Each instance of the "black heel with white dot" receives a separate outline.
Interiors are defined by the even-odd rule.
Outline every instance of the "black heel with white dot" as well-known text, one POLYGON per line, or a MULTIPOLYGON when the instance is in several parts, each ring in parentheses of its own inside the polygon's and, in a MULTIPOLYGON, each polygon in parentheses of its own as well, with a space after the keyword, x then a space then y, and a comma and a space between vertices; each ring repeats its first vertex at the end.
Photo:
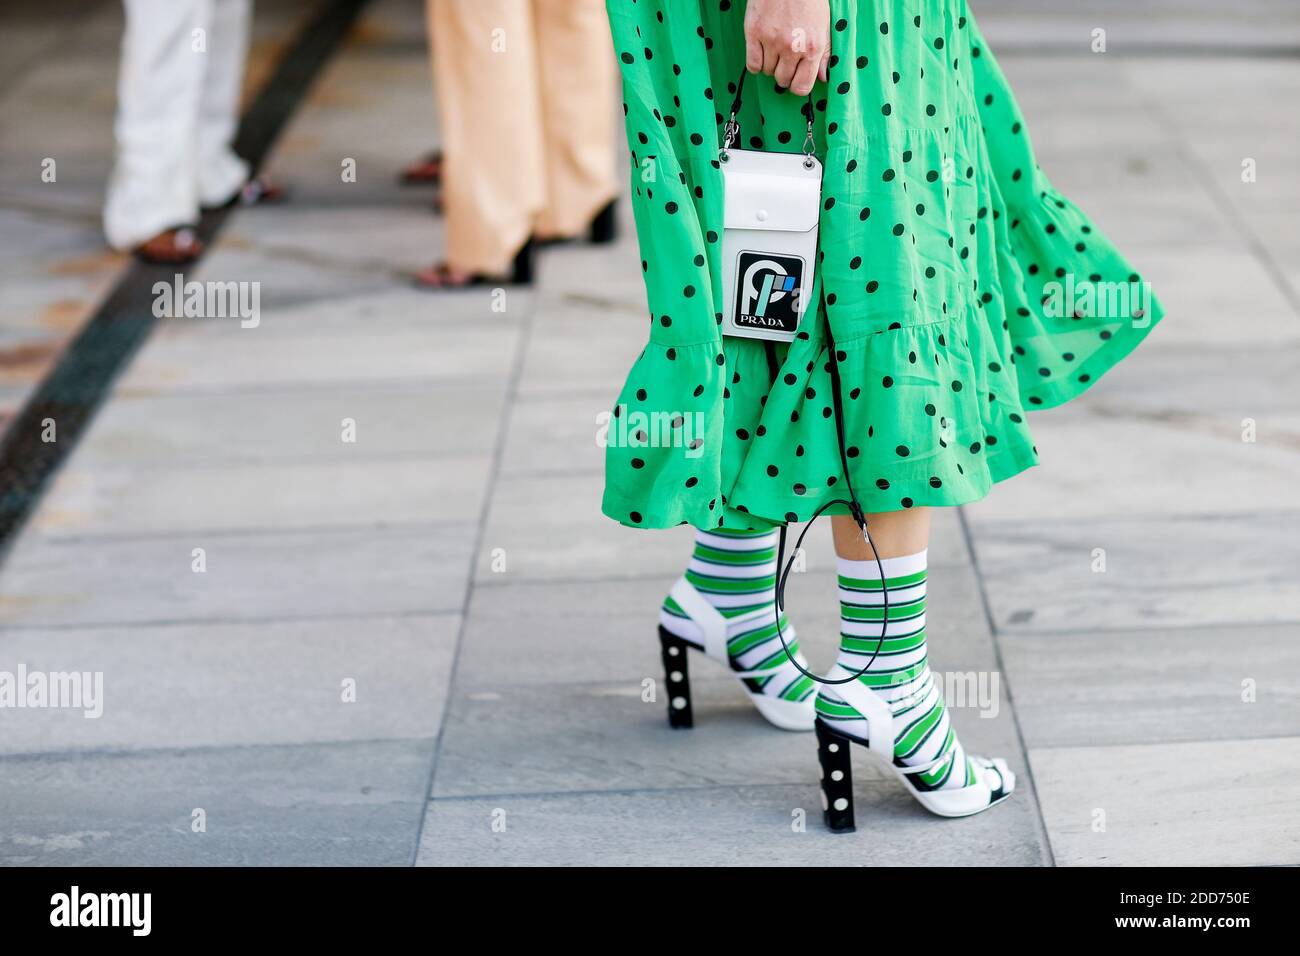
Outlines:
POLYGON ((821 793, 826 825, 834 832, 854 832, 855 824, 849 747, 851 742, 849 738, 833 730, 819 719, 815 723, 821 772, 821 793))
POLYGON ((659 630, 661 654, 665 672, 668 695, 668 716, 670 726, 674 728, 693 728, 693 719, 687 658, 688 643, 660 625, 659 630))

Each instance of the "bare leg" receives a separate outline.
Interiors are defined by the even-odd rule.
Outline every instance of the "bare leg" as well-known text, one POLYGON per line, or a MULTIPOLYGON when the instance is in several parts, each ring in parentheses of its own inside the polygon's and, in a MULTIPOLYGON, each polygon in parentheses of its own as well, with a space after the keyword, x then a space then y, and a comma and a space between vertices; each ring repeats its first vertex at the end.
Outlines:
MULTIPOLYGON (((931 517, 929 508, 913 508, 906 510, 868 515, 867 527, 881 559, 916 554, 927 548, 930 534, 931 517)), ((834 547, 839 557, 851 560, 873 560, 876 556, 851 516, 832 516, 834 547)))
POLYGON ((832 518, 841 605, 841 648, 834 675, 846 683, 821 687, 816 705, 829 825, 840 830, 852 826, 852 790, 839 782, 849 779, 847 759, 827 731, 838 732, 850 740, 867 741, 884 726, 893 732, 893 767, 917 768, 903 775, 912 793, 929 810, 943 816, 963 816, 988 808, 1011 793, 1016 779, 1004 762, 969 756, 955 734, 941 688, 942 680, 930 671, 925 630, 927 595, 927 556, 931 517, 929 510, 918 508, 867 516, 867 525, 878 555, 871 548, 850 516, 832 518), (846 680, 859 673, 858 681, 846 680))

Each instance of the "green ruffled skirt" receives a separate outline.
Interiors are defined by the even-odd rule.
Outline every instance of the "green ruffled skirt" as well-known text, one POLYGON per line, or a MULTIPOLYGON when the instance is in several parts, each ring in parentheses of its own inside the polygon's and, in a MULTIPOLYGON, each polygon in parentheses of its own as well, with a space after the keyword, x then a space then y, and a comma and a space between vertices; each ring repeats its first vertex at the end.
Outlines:
MULTIPOLYGON (((1087 217, 1052 186, 1036 165, 1021 113, 963 0, 831 0, 831 79, 814 90, 816 150, 824 165, 818 275, 800 336, 788 345, 721 336, 721 174, 716 160, 721 131, 744 62, 743 3, 724 0, 607 0, 613 36, 622 71, 634 208, 649 306, 650 336, 616 403, 607 444, 604 513, 626 525, 762 528, 800 520, 846 491, 833 411, 827 329, 832 333, 842 379, 843 422, 853 487, 868 513, 968 503, 1038 461, 1025 412, 1058 405, 1080 394, 1139 343, 1162 314, 1143 281, 1087 217)), ((771 78, 750 76, 740 114, 742 148, 794 151, 804 144, 803 99, 777 87, 771 78)))

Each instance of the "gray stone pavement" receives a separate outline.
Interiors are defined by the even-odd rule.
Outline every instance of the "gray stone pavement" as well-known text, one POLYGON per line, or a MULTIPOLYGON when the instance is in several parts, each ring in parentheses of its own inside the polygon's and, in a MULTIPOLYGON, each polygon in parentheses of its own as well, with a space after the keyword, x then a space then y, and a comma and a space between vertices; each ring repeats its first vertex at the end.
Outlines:
MULTIPOLYGON (((1043 165, 1155 282, 1171 314, 1138 354, 1077 403, 1033 418, 1044 464, 971 507, 938 515, 933 545, 932 653, 939 672, 998 676, 997 716, 957 707, 956 724, 971 750, 1006 755, 1024 783, 1008 804, 968 821, 935 821, 865 760, 856 761, 860 830, 851 837, 821 831, 812 739, 767 729, 726 674, 697 665, 697 729, 671 733, 660 703, 642 702, 642 681, 661 678, 654 632, 658 602, 686 559, 689 532, 634 533, 600 517, 601 457, 595 426, 643 341, 642 287, 630 222, 616 247, 547 250, 536 289, 509 292, 500 312, 490 291, 431 298, 403 279, 438 253, 441 227, 422 194, 394 186, 396 169, 436 141, 419 3, 377 0, 280 141, 270 164, 297 189, 292 205, 237 212, 194 278, 261 282, 263 317, 255 330, 224 320, 166 319, 127 371, 0 569, 0 669, 103 671, 104 716, 57 710, 0 710, 0 862, 11 864, 1136 864, 1300 863, 1300 399, 1300 180, 1294 175, 1300 64, 1275 49, 1300 43, 1300 18, 1290 5, 1119 5, 980 4, 984 25, 1023 101, 1043 165), (1091 27, 1108 27, 1110 54, 1086 53, 1091 27), (338 181, 343 159, 357 160, 358 182, 338 181), (1245 157, 1258 160, 1258 182, 1240 182, 1245 157), (1124 48, 1174 42, 1178 55, 1124 48), (1257 441, 1242 441, 1243 419, 1256 422, 1257 441)), ((0 117, 28 116, 23 138, 6 146, 0 193, 6 249, 24 255, 4 267, 6 338, 18 343, 62 300, 69 332, 121 267, 99 247, 94 214, 106 166, 116 14, 109 4, 66 35, 28 30, 43 55, 14 61, 0 117), (75 157, 60 189, 39 192, 19 166, 50 151, 75 157), (23 98, 41 90, 48 110, 76 103, 88 120, 52 129, 23 98)), ((813 660, 829 663, 836 642, 833 563, 825 529, 818 528, 790 602, 813 660)), ((260 3, 259 37, 294 26, 293 5, 260 3)), ((2 381, 19 402, 34 372, 2 381)))

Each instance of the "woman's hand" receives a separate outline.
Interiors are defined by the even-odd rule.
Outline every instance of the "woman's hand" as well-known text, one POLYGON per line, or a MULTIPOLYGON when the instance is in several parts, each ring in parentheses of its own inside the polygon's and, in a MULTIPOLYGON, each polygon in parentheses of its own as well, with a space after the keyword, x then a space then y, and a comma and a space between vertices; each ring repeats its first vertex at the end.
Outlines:
POLYGON ((817 78, 826 81, 829 52, 829 0, 749 0, 745 16, 746 66, 750 72, 772 75, 778 84, 801 96, 810 92, 817 78))

